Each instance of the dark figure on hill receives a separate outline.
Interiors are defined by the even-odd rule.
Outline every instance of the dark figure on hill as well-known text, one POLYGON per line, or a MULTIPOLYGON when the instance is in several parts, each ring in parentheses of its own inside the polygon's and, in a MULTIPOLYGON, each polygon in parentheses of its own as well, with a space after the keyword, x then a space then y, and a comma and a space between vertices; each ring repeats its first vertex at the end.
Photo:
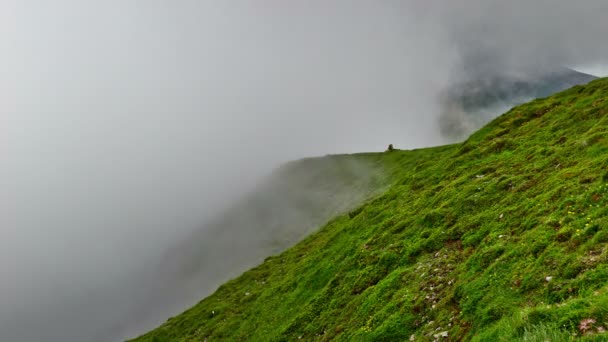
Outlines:
POLYGON ((387 152, 391 152, 395 150, 394 149, 393 144, 389 144, 388 147, 387 152))

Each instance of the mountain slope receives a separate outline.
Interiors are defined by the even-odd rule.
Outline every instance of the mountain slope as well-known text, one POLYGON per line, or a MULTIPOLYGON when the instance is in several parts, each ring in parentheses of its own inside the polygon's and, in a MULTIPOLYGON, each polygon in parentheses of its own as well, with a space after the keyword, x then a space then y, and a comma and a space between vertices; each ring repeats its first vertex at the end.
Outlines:
POLYGON ((450 340, 509 341, 518 339, 531 341, 570 340, 573 334, 592 340, 608 327, 608 141, 608 79, 602 79, 515 108, 496 119, 460 144, 410 151, 398 151, 375 155, 400 165, 391 187, 385 193, 346 215, 338 216, 318 231, 278 256, 267 258, 262 264, 220 287, 217 291, 185 312, 138 339, 142 341, 252 340, 256 341, 311 340, 450 340))

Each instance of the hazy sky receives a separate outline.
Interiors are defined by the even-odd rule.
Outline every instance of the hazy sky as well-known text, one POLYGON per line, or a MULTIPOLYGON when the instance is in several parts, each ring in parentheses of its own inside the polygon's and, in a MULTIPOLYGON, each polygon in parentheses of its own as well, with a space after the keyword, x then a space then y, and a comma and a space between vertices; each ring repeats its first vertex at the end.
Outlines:
POLYGON ((575 69, 579 71, 594 75, 600 77, 608 77, 608 65, 602 64, 588 64, 586 65, 576 66, 575 69))
POLYGON ((519 66, 550 64, 572 66, 606 73, 608 1, 591 1, 313 1, 75 0, 3 0, 0 4, 0 229, 0 340, 94 340, 112 328, 115 313, 128 308, 128 285, 149 259, 226 205, 281 162, 300 157, 330 153, 383 150, 390 142, 403 149, 443 143, 437 128, 437 92, 466 74, 519 66))

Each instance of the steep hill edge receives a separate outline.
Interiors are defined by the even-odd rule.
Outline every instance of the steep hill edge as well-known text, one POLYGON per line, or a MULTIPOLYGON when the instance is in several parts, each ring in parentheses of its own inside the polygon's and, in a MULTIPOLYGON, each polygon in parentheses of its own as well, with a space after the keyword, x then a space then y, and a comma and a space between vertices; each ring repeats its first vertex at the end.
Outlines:
POLYGON ((159 258, 150 262, 137 297, 131 298, 133 309, 123 320, 124 326, 131 327, 131 334, 145 332, 161 324, 168 317, 182 312, 196 302, 212 293, 223 283, 262 263, 264 258, 284 251, 327 222, 333 217, 360 206, 364 201, 385 192, 398 172, 398 158, 385 158, 380 154, 357 153, 346 155, 329 155, 322 157, 307 158, 286 163, 263 178, 257 186, 251 189, 229 207, 215 215, 167 248, 159 258))

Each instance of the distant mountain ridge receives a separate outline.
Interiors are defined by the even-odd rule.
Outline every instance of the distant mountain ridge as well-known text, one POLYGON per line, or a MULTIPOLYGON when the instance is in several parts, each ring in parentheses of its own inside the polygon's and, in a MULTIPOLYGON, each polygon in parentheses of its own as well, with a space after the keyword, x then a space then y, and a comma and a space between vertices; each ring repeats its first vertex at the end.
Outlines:
POLYGON ((531 68, 515 71, 490 74, 457 83, 451 86, 441 94, 442 112, 439 121, 441 133, 448 138, 457 139, 463 138, 494 118, 497 113, 503 112, 509 108, 536 98, 543 98, 576 85, 585 84, 597 78, 597 77, 562 67, 555 68, 543 68, 537 69, 531 68))

